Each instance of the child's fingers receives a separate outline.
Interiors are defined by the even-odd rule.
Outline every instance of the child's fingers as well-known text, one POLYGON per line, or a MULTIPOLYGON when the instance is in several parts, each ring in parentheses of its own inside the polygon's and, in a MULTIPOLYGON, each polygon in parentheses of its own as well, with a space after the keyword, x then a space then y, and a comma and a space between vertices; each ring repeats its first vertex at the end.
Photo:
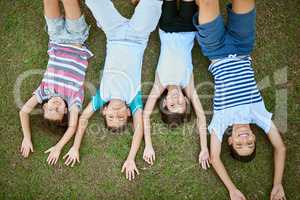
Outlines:
POLYGON ((47 150, 43 153, 48 153, 53 149, 51 148, 47 150))
POLYGON ((208 168, 210 168, 209 160, 206 160, 206 165, 207 163, 208 168))
POLYGON ((135 174, 134 170, 131 170, 132 181, 133 180, 135 179, 135 174))
POLYGON ((80 162, 80 160, 79 155, 76 159, 79 164, 80 162))
POLYGON ((153 155, 153 161, 155 161, 156 157, 155 156, 155 152, 153 155))
POLYGON ((63 156, 63 161, 69 154, 68 153, 63 156))
POLYGON ((126 179, 129 179, 129 172, 126 168, 126 179))
POLYGON ((123 165, 121 171, 121 173, 123 173, 125 169, 125 165, 123 165))
POLYGON ((69 156, 66 162, 66 164, 68 167, 71 163, 73 159, 70 157, 69 156))
POLYGON ((136 167, 134 170, 137 174, 138 175, 140 175, 139 171, 136 167))
POLYGON ((76 162, 76 159, 73 159, 73 161, 71 167, 75 167, 74 166, 76 162))

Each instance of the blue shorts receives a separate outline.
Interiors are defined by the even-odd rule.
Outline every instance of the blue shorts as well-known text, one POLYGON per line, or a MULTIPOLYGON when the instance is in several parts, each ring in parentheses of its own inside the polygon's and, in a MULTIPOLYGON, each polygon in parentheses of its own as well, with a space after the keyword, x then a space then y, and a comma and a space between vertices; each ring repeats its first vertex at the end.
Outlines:
POLYGON ((88 38, 89 32, 90 27, 86 24, 84 16, 83 15, 78 19, 72 20, 61 17, 53 19, 49 18, 45 16, 46 24, 46 30, 49 36, 50 41, 55 43, 66 44, 84 44, 87 38, 88 38))
POLYGON ((227 57, 230 55, 236 54, 238 56, 251 54, 254 46, 255 40, 255 31, 256 11, 255 9, 245 14, 237 14, 232 11, 232 4, 227 5, 228 18, 228 22, 226 26, 222 17, 223 16, 219 16, 211 22, 205 24, 199 25, 198 22, 198 12, 194 17, 193 22, 198 32, 196 36, 203 53, 206 56, 211 60, 219 59, 227 57))

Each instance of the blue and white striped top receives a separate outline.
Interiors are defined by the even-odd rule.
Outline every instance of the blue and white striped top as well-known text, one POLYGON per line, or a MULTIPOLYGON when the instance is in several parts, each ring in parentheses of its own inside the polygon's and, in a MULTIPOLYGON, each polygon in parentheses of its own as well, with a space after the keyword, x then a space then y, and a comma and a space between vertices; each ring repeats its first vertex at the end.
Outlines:
POLYGON ((209 70, 212 74, 214 78, 215 84, 214 109, 214 111, 218 111, 237 106, 256 103, 262 101, 262 98, 257 86, 254 75, 254 72, 252 68, 252 62, 250 56, 240 57, 232 55, 225 59, 218 60, 210 65, 209 70))
POLYGON ((255 124, 262 128, 266 134, 269 132, 272 124, 272 113, 268 112, 265 106, 254 77, 254 72, 252 68, 251 59, 249 56, 239 57, 233 55, 228 56, 228 57, 215 61, 210 65, 209 70, 212 74, 215 80, 214 114, 208 129, 211 134, 214 133, 218 138, 220 142, 221 142, 226 129, 235 124, 255 124))

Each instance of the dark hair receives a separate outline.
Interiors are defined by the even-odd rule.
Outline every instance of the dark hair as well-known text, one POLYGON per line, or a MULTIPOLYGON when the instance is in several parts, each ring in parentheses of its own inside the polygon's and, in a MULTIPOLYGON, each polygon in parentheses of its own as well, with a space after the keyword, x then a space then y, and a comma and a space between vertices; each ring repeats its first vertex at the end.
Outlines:
MULTIPOLYGON (((230 145, 228 144, 230 150, 230 154, 234 159, 239 161, 242 162, 246 163, 251 161, 255 158, 256 154, 256 143, 254 143, 255 146, 253 152, 249 155, 243 156, 239 155, 235 149, 234 150, 233 145, 230 145)), ((225 130, 225 135, 229 136, 233 134, 232 133, 233 127, 231 126, 229 127, 225 130)))
POLYGON ((167 125, 171 128, 175 128, 183 123, 190 121, 191 117, 191 107, 189 102, 186 102, 186 111, 183 113, 174 113, 169 111, 167 107, 164 107, 164 99, 165 99, 167 94, 167 90, 165 90, 160 99, 159 106, 159 110, 161 114, 161 118, 164 123, 169 124, 167 125))
MULTIPOLYGON (((44 118, 44 120, 46 127, 52 130, 52 129, 56 131, 55 129, 59 128, 59 129, 63 130, 64 133, 67 130, 69 121, 69 112, 68 112, 63 116, 62 120, 52 120, 44 118)), ((43 106, 43 105, 49 101, 49 99, 42 101, 42 108, 43 106)), ((64 99, 64 102, 68 110, 68 105, 66 101, 64 99)))
POLYGON ((249 155, 243 156, 239 155, 233 147, 232 145, 229 145, 230 151, 231 156, 236 160, 238 160, 238 161, 246 163, 251 161, 255 158, 256 154, 256 142, 255 145, 253 152, 249 155))

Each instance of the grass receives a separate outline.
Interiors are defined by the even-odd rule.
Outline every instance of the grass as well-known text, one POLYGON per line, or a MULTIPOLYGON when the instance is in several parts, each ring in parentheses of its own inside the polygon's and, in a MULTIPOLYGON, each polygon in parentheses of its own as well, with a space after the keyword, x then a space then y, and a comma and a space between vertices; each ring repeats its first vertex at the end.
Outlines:
MULTIPOLYGON (((95 131, 96 126, 104 126, 99 115, 94 116, 89 127, 89 133, 96 132, 98 134, 87 134, 83 142, 81 150, 81 163, 72 169, 64 166, 61 159, 55 167, 49 167, 46 162, 46 156, 43 152, 57 142, 59 136, 45 129, 40 118, 36 117, 32 121, 32 128, 35 151, 28 159, 23 159, 19 153, 22 136, 18 115, 19 109, 15 103, 13 93, 14 85, 19 75, 30 69, 45 69, 48 57, 46 53, 48 38, 43 28, 44 24, 42 2, 37 0, 30 1, 22 0, 15 0, 7 1, 1 0, 0 5, 0 40, 1 44, 0 53, 1 72, 0 87, 1 96, 0 101, 1 112, 0 133, 0 199, 154 199, 194 199, 217 200, 228 199, 228 193, 212 169, 208 171, 201 171, 197 163, 197 157, 199 150, 198 137, 194 130, 193 122, 188 123, 184 126, 171 131, 163 125, 158 114, 154 114, 153 120, 154 130, 153 141, 157 156, 157 160, 154 166, 150 167, 142 161, 142 146, 137 157, 137 164, 141 174, 135 182, 128 182, 120 172, 121 166, 129 150, 132 132, 128 130, 123 135, 116 135, 103 131, 95 131), (183 130, 188 130, 189 134, 182 134, 183 130)), ((288 149, 288 153, 284 178, 284 186, 288 199, 300 199, 299 191, 300 181, 300 153, 299 149, 300 141, 299 133, 300 129, 300 100, 299 96, 300 92, 300 61, 299 57, 300 45, 300 4, 296 1, 271 0, 257 2, 257 42, 253 57, 257 80, 262 86, 268 78, 269 82, 262 92, 267 108, 275 113, 275 122, 285 124, 284 116, 286 109, 288 127, 284 134, 284 139, 288 149), (282 97, 279 103, 277 101, 282 91, 287 91, 287 100, 282 97), (287 107, 280 111, 280 105, 285 105, 283 101, 287 102, 287 107), (278 72, 283 69, 287 72, 278 72)), ((222 157, 233 180, 249 199, 268 199, 272 185, 273 167, 271 146, 260 130, 256 129, 258 140, 256 160, 248 164, 243 164, 233 161, 225 144, 223 150, 222 157)), ((95 53, 95 57, 91 60, 86 80, 96 86, 99 81, 99 72, 103 65, 105 57, 105 37, 102 31, 96 28, 94 19, 85 7, 88 23, 92 25, 91 33, 88 42, 91 50, 95 53)), ((153 81, 155 69, 159 53, 159 39, 156 31, 151 37, 145 56, 142 75, 144 82, 153 81)), ((207 71, 208 61, 202 56, 197 44, 193 52, 194 72, 197 84, 205 82, 213 82, 207 71)), ((22 99, 26 100, 39 83, 41 76, 35 75, 25 80, 22 85, 22 99)), ((133 8, 128 1, 114 1, 121 13, 128 17, 132 14, 133 8)), ((213 89, 204 85, 197 91, 202 95, 213 95, 213 89)), ((205 110, 211 110, 211 98, 201 98, 205 110)), ((143 93, 147 94, 151 90, 149 86, 143 85, 143 93)), ((90 99, 91 93, 86 92, 86 104, 90 99)), ((63 156, 72 144, 68 144, 62 153, 63 156)), ((207 114, 208 122, 211 118, 211 114, 207 114)))

